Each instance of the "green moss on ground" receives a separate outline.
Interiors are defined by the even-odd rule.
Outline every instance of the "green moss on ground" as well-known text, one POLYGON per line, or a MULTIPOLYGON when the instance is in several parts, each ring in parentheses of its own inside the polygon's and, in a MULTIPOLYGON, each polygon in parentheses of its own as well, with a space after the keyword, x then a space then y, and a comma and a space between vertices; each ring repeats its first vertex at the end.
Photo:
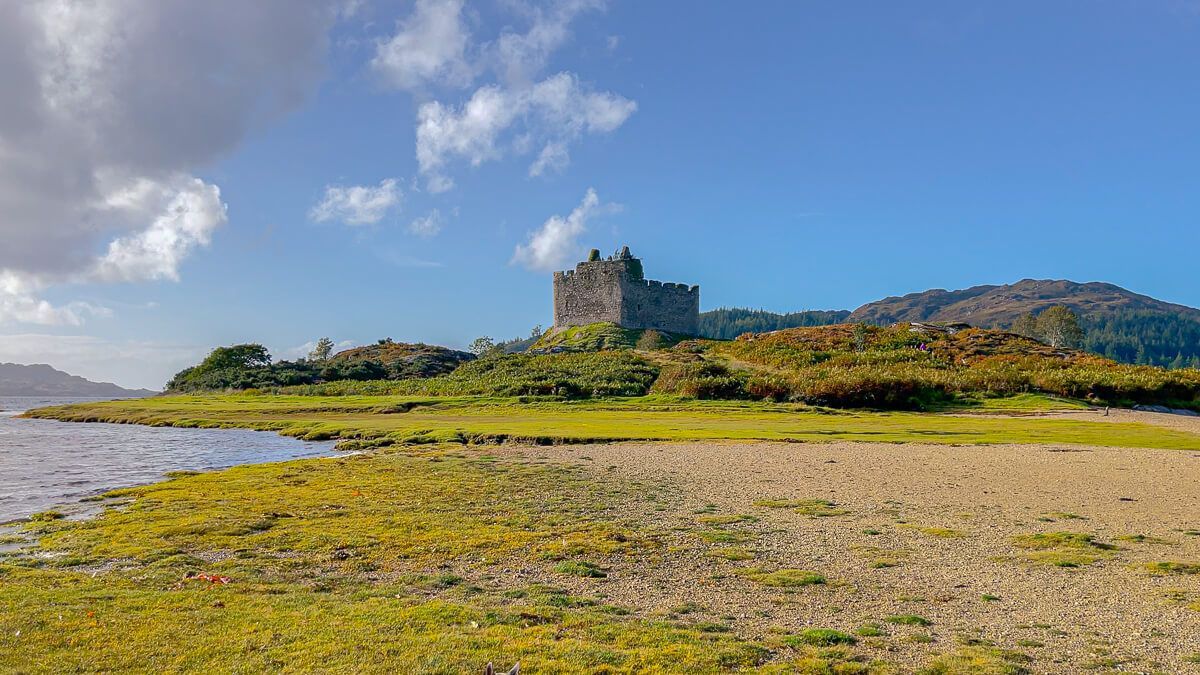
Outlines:
POLYGON ((1031 562, 1062 567, 1077 567, 1093 564, 1111 557, 1117 546, 1097 541, 1092 534, 1071 532, 1049 532, 1017 536, 1013 539, 1016 547, 1028 550, 1023 556, 1031 562))

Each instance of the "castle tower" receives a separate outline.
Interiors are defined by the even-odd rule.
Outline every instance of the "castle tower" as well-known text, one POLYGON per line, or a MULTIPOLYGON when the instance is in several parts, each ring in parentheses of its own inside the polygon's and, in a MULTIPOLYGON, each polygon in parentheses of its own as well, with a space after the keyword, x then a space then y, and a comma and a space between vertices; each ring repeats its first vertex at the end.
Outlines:
POLYGON ((554 273, 554 327, 578 326, 604 322, 611 322, 630 329, 654 329, 677 334, 694 335, 698 333, 699 287, 646 280, 641 260, 633 256, 626 245, 612 256, 602 260, 598 251, 593 249, 586 261, 578 263, 574 270, 554 273))

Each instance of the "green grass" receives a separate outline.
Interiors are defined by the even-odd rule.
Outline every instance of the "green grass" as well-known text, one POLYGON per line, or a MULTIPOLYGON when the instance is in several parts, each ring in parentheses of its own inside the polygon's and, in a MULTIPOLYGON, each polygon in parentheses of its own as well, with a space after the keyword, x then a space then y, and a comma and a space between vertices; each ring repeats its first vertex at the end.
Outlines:
POLYGON ((826 647, 838 645, 851 645, 856 644, 858 640, 852 635, 838 630, 821 628, 806 629, 797 634, 784 637, 782 641, 792 646, 799 646, 804 645, 822 647, 826 647))
POLYGON ((942 408, 945 411, 992 412, 1012 413, 1017 412, 1046 412, 1070 410, 1087 410, 1089 406, 1081 401, 1043 394, 1029 393, 1021 393, 1010 396, 975 398, 969 397, 958 400, 942 408))
POLYGON ((826 578, 821 574, 811 571, 795 569, 783 569, 772 571, 766 571, 756 568, 738 570, 739 574, 757 583, 771 587, 798 587, 814 585, 822 585, 826 584, 826 578))
POLYGON ((558 573, 590 578, 606 578, 607 574, 602 567, 594 563, 583 561, 564 561, 557 564, 553 569, 558 573))
POLYGON ((741 561, 753 559, 755 557, 753 553, 744 548, 738 547, 723 547, 708 551, 707 555, 714 557, 732 561, 741 561))
POLYGON ((918 615, 905 614, 907 615, 895 615, 886 617, 885 621, 896 625, 919 626, 923 627, 931 625, 932 622, 925 618, 918 615))
POLYGON ((1168 561, 1158 561, 1138 564, 1137 567, 1154 575, 1193 575, 1200 574, 1200 563, 1190 562, 1168 561))
POLYGON ((736 514, 734 515, 722 515, 702 516, 697 519, 699 523, 718 526, 742 523, 754 522, 758 520, 756 516, 745 514, 736 514))
POLYGON ((1031 562, 1061 567, 1079 567, 1092 564, 1108 558, 1117 547, 1113 545, 1096 541, 1093 535, 1073 532, 1050 532, 1016 536, 1014 540, 1015 546, 1030 551, 1024 555, 1031 562))
POLYGON ((688 400, 663 397, 566 402, 473 397, 444 398, 353 396, 331 397, 238 394, 164 397, 80 404, 31 411, 28 415, 74 421, 103 421, 191 427, 234 427, 270 430, 310 440, 339 439, 362 445, 405 443, 526 441, 548 443, 624 440, 703 440, 708 439, 909 442, 959 444, 1034 443, 1200 450, 1200 435, 1134 423, 1104 423, 1062 419, 979 417, 905 412, 829 412, 794 404, 688 400))
POLYGON ((931 664, 916 671, 920 675, 1023 675, 1030 670, 1025 666, 1031 659, 1023 653, 991 647, 965 647, 954 653, 945 654, 935 658, 931 664))
POLYGON ((753 506, 776 509, 787 509, 803 515, 814 517, 828 517, 845 515, 850 512, 840 508, 832 501, 821 499, 764 499, 754 501, 753 506))
POLYGON ((1115 537, 1119 541, 1141 544, 1166 545, 1171 546, 1177 545, 1177 542, 1161 538, 1139 534, 1127 535, 1115 537))
POLYGON ((649 332, 657 334, 656 348, 669 347, 679 342, 683 336, 663 332, 624 328, 612 323, 599 323, 583 326, 575 326, 547 331, 539 340, 530 347, 531 350, 545 350, 557 348, 575 351, 589 351, 633 349, 644 343, 643 337, 649 332))

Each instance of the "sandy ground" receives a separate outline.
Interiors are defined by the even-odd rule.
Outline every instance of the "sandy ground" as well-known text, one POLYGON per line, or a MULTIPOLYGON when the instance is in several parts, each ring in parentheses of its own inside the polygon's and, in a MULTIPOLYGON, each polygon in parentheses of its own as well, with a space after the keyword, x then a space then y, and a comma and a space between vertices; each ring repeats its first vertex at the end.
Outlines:
MULTIPOLYGON (((1187 658, 1200 652, 1200 574, 1152 575, 1136 565, 1156 561, 1200 561, 1200 452, 1017 445, 974 447, 849 443, 815 444, 705 442, 507 448, 500 452, 529 459, 578 464, 597 474, 647 486, 646 508, 631 516, 638 527, 684 544, 678 552, 665 551, 652 562, 606 561, 612 571, 608 579, 572 581, 577 591, 595 593, 647 615, 665 614, 687 602, 701 606, 685 620, 724 622, 750 638, 817 627, 851 631, 871 622, 881 624, 889 635, 860 640, 861 652, 911 669, 936 653, 955 651, 965 644, 990 644, 1029 655, 1033 672, 1200 672, 1187 658), (1096 564, 1071 569, 1030 562, 1014 543, 1014 536, 1054 531, 1081 532, 1120 547, 1096 564), (760 520, 724 527, 747 538, 741 545, 755 555, 752 560, 728 561, 706 554, 727 545, 701 542, 699 512, 753 515, 760 520), (826 585, 789 589, 767 588, 735 573, 748 567, 812 569, 829 577, 826 585), (761 499, 828 499, 848 514, 814 518, 786 509, 752 505, 761 499), (932 622, 926 627, 888 624, 886 616, 916 614, 932 622), (931 526, 962 533, 948 537, 920 531, 931 526), (1121 540, 1130 534, 1158 538, 1159 542, 1121 540), (897 566, 873 567, 880 558, 893 558, 897 566)), ((1151 422, 1200 433, 1200 419, 1115 411, 1106 419, 1095 413, 1072 413, 1090 419, 1151 422)))

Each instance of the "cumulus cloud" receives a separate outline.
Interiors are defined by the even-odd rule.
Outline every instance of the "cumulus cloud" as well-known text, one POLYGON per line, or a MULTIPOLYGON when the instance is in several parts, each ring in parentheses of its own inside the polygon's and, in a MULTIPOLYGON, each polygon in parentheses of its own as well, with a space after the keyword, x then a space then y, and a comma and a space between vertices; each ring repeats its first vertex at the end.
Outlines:
POLYGON ((310 211, 310 218, 316 222, 324 222, 336 220, 349 225, 371 225, 379 223, 388 212, 399 207, 402 199, 402 193, 396 178, 383 179, 378 186, 327 186, 323 199, 310 211))
POLYGON ((547 78, 528 88, 514 90, 492 85, 481 87, 462 107, 448 106, 436 101, 423 104, 418 111, 416 148, 419 169, 429 180, 429 189, 434 192, 443 191, 454 184, 445 174, 446 165, 458 158, 475 166, 504 155, 506 138, 509 149, 519 150, 532 144, 541 146, 541 151, 530 168, 531 175, 540 175, 548 169, 562 169, 568 161, 567 145, 585 135, 611 132, 623 124, 637 109, 636 103, 617 94, 589 90, 573 73, 563 72, 547 78))
POLYGON ((565 217, 555 215, 546 220, 539 229, 530 233, 525 244, 517 245, 511 262, 535 271, 551 271, 561 269, 575 259, 580 252, 579 238, 587 229, 589 220, 600 215, 617 211, 621 207, 616 204, 602 204, 594 189, 589 188, 580 204, 565 217))
POLYGON ((108 204, 111 208, 129 211, 135 220, 151 222, 146 229, 112 240, 106 252, 97 262, 94 277, 105 281, 178 280, 180 263, 197 247, 209 245, 214 230, 227 221, 227 208, 221 201, 219 188, 196 178, 178 176, 168 183, 140 179, 124 189, 109 195, 108 204))
POLYGON ((45 284, 34 277, 5 270, 0 270, 0 323, 13 322, 46 325, 63 325, 76 326, 82 324, 87 316, 105 317, 112 316, 109 309, 78 301, 61 306, 56 306, 37 296, 44 289, 45 284))
POLYGON ((436 236, 441 230, 443 226, 443 218, 439 209, 432 209, 429 213, 424 216, 415 219, 409 224, 408 229, 409 233, 425 238, 436 236))
POLYGON ((465 26, 462 0, 419 0, 411 17, 400 22, 395 36, 378 44, 373 64, 389 84, 400 89, 462 88, 490 72, 496 81, 478 86, 466 101, 458 103, 430 99, 418 107, 416 130, 416 152, 419 168, 429 192, 442 192, 453 188, 450 166, 459 161, 475 167, 514 154, 537 153, 528 171, 532 177, 564 169, 570 161, 569 146, 588 134, 611 132, 622 125, 636 110, 636 102, 611 92, 596 91, 569 71, 543 78, 541 74, 553 53, 570 39, 570 23, 583 12, 605 8, 602 0, 557 0, 541 5, 513 4, 529 25, 524 32, 505 29, 493 40, 476 45, 465 26))
POLYGON ((417 0, 412 16, 398 23, 396 33, 390 38, 378 44, 371 65, 389 84, 399 89, 418 90, 433 83, 454 86, 465 86, 470 84, 474 76, 474 67, 468 59, 469 32, 463 22, 463 0, 417 0))
POLYGON ((6 93, 0 112, 0 225, 5 241, 0 248, 0 272, 11 281, 0 292, 0 321, 72 324, 86 315, 70 307, 50 308, 36 294, 53 284, 178 278, 181 263, 227 221, 218 187, 195 178, 194 172, 236 147, 245 135, 301 103, 323 74, 328 31, 342 4, 332 1, 261 0, 251 3, 223 0, 199 3, 186 0, 31 0, 0 3, 0 90, 6 93))

